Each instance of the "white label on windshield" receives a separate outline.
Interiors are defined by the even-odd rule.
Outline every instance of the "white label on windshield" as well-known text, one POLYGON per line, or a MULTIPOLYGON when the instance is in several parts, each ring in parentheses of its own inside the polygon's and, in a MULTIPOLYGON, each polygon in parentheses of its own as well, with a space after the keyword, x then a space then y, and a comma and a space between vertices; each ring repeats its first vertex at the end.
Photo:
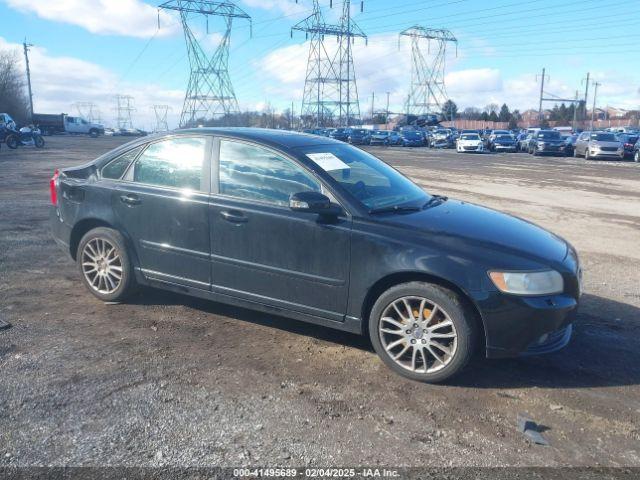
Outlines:
POLYGON ((341 170, 350 169, 350 167, 337 157, 331 153, 310 153, 306 156, 313 161, 321 168, 326 171, 341 170))

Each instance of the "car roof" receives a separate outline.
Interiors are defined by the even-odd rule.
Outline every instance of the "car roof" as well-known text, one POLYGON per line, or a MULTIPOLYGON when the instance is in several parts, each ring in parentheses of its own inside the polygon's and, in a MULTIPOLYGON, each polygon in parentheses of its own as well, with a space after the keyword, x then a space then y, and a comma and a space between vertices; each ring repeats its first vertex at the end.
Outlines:
POLYGON ((289 149, 304 146, 335 144, 343 145, 344 143, 327 137, 323 137, 311 134, 283 130, 256 128, 232 127, 203 127, 201 128, 196 128, 176 130, 168 133, 167 135, 184 134, 211 134, 243 140, 254 141, 278 148, 289 149))

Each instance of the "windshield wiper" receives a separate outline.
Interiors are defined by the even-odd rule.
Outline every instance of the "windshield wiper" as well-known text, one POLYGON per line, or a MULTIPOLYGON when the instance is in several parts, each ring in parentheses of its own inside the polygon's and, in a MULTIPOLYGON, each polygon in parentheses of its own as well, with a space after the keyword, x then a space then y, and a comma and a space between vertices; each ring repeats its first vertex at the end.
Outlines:
POLYGON ((431 197, 423 206, 422 208, 424 209, 428 208, 432 206, 438 205, 447 201, 449 197, 435 194, 431 196, 431 197))
POLYGON ((392 206, 382 207, 369 210, 369 214, 391 213, 400 212, 405 212, 418 211, 422 209, 421 207, 417 206, 406 206, 394 205, 392 206))

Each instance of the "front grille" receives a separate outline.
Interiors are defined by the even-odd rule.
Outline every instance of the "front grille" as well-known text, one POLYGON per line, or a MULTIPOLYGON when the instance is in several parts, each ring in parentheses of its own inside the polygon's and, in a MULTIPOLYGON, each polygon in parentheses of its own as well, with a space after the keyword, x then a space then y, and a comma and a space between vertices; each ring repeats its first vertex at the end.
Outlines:
POLYGON ((600 150, 602 151, 613 152, 617 151, 617 147, 601 147, 600 150))
POLYGON ((463 148, 466 150, 476 150, 479 148, 475 146, 464 146, 463 148))

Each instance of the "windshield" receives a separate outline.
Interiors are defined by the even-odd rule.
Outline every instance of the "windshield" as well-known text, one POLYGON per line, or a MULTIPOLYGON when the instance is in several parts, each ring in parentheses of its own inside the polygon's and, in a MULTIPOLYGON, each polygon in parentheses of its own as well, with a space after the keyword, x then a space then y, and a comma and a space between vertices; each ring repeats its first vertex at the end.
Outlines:
POLYGON ((548 139, 560 139, 561 137, 559 132, 555 131, 552 131, 548 132, 539 132, 537 138, 548 139))
POLYGON ((403 134, 405 137, 410 138, 416 138, 421 137, 420 133, 419 132, 411 131, 404 131, 403 134))
POLYGON ((616 136, 610 133, 594 133, 590 136, 591 140, 607 142, 615 142, 617 141, 616 136))
POLYGON ((365 135, 366 133, 366 131, 364 130, 352 130, 351 134, 361 135, 365 135))
POLYGON ((459 137, 463 140, 479 140, 480 138, 478 134, 464 134, 459 137))
POLYGON ((507 141, 514 140, 512 139, 514 138, 509 135, 499 135, 497 138, 497 140, 509 140, 507 141))
POLYGON ((389 133, 388 131, 384 131, 380 130, 373 133, 376 135, 380 135, 385 136, 389 135, 389 133))
POLYGON ((304 147, 297 148, 321 168, 327 172, 338 185, 369 210, 392 206, 416 206, 421 207, 431 197, 419 187, 387 164, 370 154, 364 151, 349 145, 337 145, 330 144, 304 147))

